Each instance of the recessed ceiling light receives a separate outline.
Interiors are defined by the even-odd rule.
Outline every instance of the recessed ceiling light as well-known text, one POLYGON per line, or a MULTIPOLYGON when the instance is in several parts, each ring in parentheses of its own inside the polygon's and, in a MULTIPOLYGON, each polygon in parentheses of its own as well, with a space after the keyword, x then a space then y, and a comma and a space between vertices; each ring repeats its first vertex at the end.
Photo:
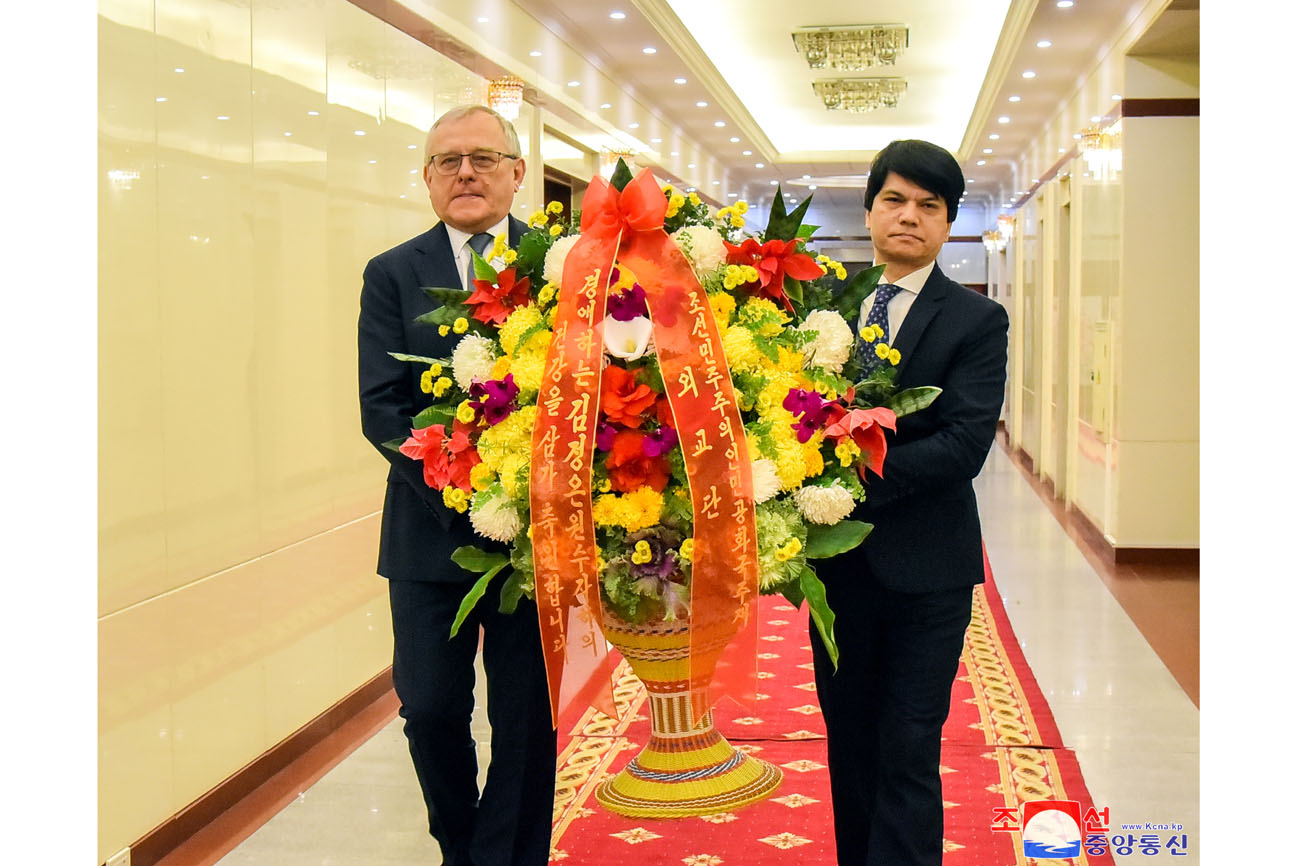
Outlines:
MULTIPOLYGON (((367 162, 370 164, 374 164, 378 163, 376 159, 372 159, 367 162)), ((412 169, 412 173, 416 172, 412 169)))
POLYGON ((651 138, 649 143, 656 144, 661 143, 663 139, 659 138, 651 138))
POLYGON ((752 150, 745 150, 741 152, 743 153, 741 154, 747 156, 752 155, 752 150))
POLYGON ((175 67, 177 68, 174 68, 174 72, 179 74, 185 72, 184 68, 179 67, 175 67))
POLYGON ((1008 116, 999 116, 996 121, 1001 124, 1007 124, 1011 122, 1011 118, 1008 116))
POLYGON ((642 49, 643 54, 652 55, 657 53, 657 49, 653 46, 647 46, 642 49))
POLYGON ((629 124, 629 128, 632 129, 636 129, 640 126, 639 122, 633 122, 629 124))
POLYGON ((812 175, 807 174, 803 174, 805 175, 802 175, 802 179, 810 179, 812 175))
POLYGON ((695 192, 697 188, 693 187, 688 187, 686 191, 689 192, 695 192))
POLYGON ((1122 100, 1122 95, 1117 93, 1111 95, 1112 100, 1116 100, 1117 101, 1122 100))
POLYGON ((226 121, 230 119, 230 117, 225 115, 219 115, 215 118, 220 121, 226 121))
POLYGON ((413 149, 411 150, 417 149, 418 146, 415 144, 410 144, 409 146, 408 144, 408 149, 413 149))
POLYGON ((674 83, 679 85, 683 85, 687 83, 687 79, 683 77, 678 77, 674 79, 674 83))
POLYGON ((778 184, 780 183, 776 180, 771 180, 769 183, 774 186, 780 185, 778 184))
POLYGON ((601 109, 608 109, 612 107, 610 103, 602 103, 600 106, 601 109))
POLYGON ((542 52, 539 50, 530 51, 530 56, 534 57, 538 57, 542 56, 542 52))
POLYGON ((283 133, 285 137, 289 137, 293 136, 291 131, 287 131, 283 133))
POLYGON ((406 197, 406 195, 404 194, 400 194, 399 197, 401 199, 405 199, 406 197))
POLYGON ((697 101, 696 106, 700 108, 708 107, 709 103, 703 100, 699 100, 701 101, 697 101))
POLYGON ((980 160, 976 162, 977 167, 978 166, 982 166, 986 165, 987 161, 985 160, 980 160))
POLYGON ((366 132, 363 130, 354 130, 354 134, 358 136, 365 136, 366 132))
POLYGON ((609 16, 611 19, 618 20, 622 20, 626 18, 626 13, 619 11, 615 10, 610 13, 609 16))
POLYGON ((480 16, 476 19, 478 23, 489 23, 490 18, 480 16))
POLYGON ((984 148, 982 152, 985 154, 992 154, 993 150, 990 148, 984 148))
POLYGON ((815 184, 808 184, 808 189, 813 190, 815 190, 819 187, 815 184))
POLYGON ((163 96, 161 96, 156 98, 156 102, 162 103, 164 102, 168 102, 167 97, 163 96))
POLYGON ((988 136, 989 140, 998 140, 1000 139, 1000 135, 996 133, 993 133, 988 136))
POLYGON ((308 117, 309 116, 319 116, 319 111, 312 110, 307 112, 308 117))
POLYGON ((1091 122, 1096 123, 1100 121, 1102 117, 1098 116, 1092 116, 1091 118, 1091 122))
POLYGON ((692 163, 689 163, 687 167, 690 169, 696 168, 696 164, 692 163))
POLYGON ((1009 96, 1008 101, 1013 103, 1017 103, 1021 101, 1021 97, 1017 95, 1009 96))
POLYGON ((714 185, 720 185, 721 181, 719 180, 715 180, 711 182, 714 185))
POLYGON ((715 127, 721 128, 726 126, 726 122, 722 120, 719 120, 714 122, 715 127))
POLYGON ((738 193, 728 193, 728 197, 734 198, 738 197, 738 193))
POLYGON ((740 139, 739 137, 733 136, 728 140, 732 143, 739 143, 740 139))
POLYGON ((1032 70, 1026 70, 1022 73, 1022 77, 1026 79, 1032 79, 1036 77, 1036 73, 1032 70))
POLYGON ((1036 46, 1040 48, 1047 48, 1052 46, 1052 41, 1044 39, 1037 42, 1036 46))
POLYGON ((1066 152, 1066 148, 1062 147, 1058 149, 1058 153, 1064 153, 1066 152))
POLYGON ((1058 8, 1071 8, 1074 4, 1073 0, 1058 0, 1057 4, 1056 4, 1058 8))
POLYGON ((1074 133, 1072 137, 1076 140, 1081 140, 1083 134, 1079 133, 1074 133))
POLYGON ((669 156, 673 156, 675 157, 679 155, 679 151, 672 151, 669 156))
MULTIPOLYGON (((415 174, 418 173, 418 169, 412 169, 408 172, 411 174, 415 174)), ((373 159, 372 162, 374 162, 373 159)))
POLYGON ((575 80, 567 82, 568 87, 577 87, 580 85, 580 81, 575 80))
POLYGON ((761 169, 765 167, 764 163, 758 162, 760 163, 755 163, 755 168, 757 169, 761 169))

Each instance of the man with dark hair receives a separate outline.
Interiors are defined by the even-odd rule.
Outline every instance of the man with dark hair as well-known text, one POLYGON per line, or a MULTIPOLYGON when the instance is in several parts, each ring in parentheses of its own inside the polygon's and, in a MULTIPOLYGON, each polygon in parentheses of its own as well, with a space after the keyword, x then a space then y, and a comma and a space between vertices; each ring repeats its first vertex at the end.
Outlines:
POLYGON ((373 258, 364 269, 358 349, 362 433, 390 462, 381 530, 378 572, 388 579, 394 638, 393 678, 415 771, 427 805, 429 827, 448 866, 545 866, 549 859, 556 751, 536 609, 529 599, 521 599, 515 616, 502 615, 495 604, 478 604, 454 639, 448 639, 454 615, 476 576, 450 561, 455 548, 470 544, 492 548, 425 483, 421 463, 383 448, 385 441, 410 436, 411 420, 431 399, 420 391, 421 367, 391 358, 390 351, 443 359, 451 354, 455 339, 439 335, 437 327, 413 321, 435 307, 421 287, 470 288, 471 248, 485 257, 500 234, 516 244, 527 227, 508 213, 526 171, 517 134, 509 122, 486 106, 462 106, 444 113, 427 133, 422 173, 438 223, 433 228, 373 258), (487 713, 492 732, 490 766, 482 793, 478 789, 476 746, 470 731, 480 627, 487 686, 487 713))
POLYGON ((836 618, 839 659, 836 671, 815 633, 812 641, 818 692, 827 727, 835 830, 839 866, 940 866, 943 852, 943 804, 939 771, 941 733, 971 611, 973 586, 984 581, 982 542, 972 479, 979 473, 994 438, 1006 377, 1008 317, 1001 305, 946 278, 935 260, 949 233, 965 183, 960 167, 950 153, 926 141, 909 140, 890 143, 874 160, 865 199, 875 263, 886 265, 879 286, 862 304, 859 328, 878 324, 899 354, 897 382, 900 388, 936 384, 943 392, 929 408, 898 420, 897 435, 891 435, 882 478, 872 478, 854 517, 875 525, 864 544, 819 568, 836 618))

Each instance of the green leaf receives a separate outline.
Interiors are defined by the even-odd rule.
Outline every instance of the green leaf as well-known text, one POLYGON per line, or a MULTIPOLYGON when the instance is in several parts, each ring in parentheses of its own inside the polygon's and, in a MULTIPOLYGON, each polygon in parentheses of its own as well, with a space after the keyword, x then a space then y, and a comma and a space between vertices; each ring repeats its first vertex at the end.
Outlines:
MULTIPOLYGON (((787 241, 795 239, 801 226, 803 217, 812 201, 811 194, 806 198, 791 212, 778 219, 775 214, 776 210, 775 202, 780 200, 780 188, 778 187, 778 197, 774 202, 773 214, 769 221, 769 225, 763 239, 767 241, 777 239, 787 241)), ((783 203, 780 210, 784 210, 783 203)))
POLYGON ((521 239, 517 249, 518 255, 515 264, 520 273, 532 274, 541 269, 544 263, 545 257, 551 246, 551 240, 546 231, 543 229, 527 232, 521 239))
POLYGON ((457 303, 450 303, 415 318, 415 322, 423 324, 444 325, 452 326, 459 317, 469 319, 472 312, 468 305, 457 303))
MULTIPOLYGON (((450 630, 449 639, 454 638, 467 617, 484 594, 492 578, 508 564, 508 559, 501 555, 504 561, 487 571, 473 585, 462 601, 450 630)), ((457 552, 468 549, 477 550, 476 548, 466 548, 462 547, 457 552)))
POLYGON ((477 573, 484 572, 509 562, 509 556, 501 552, 490 552, 474 546, 461 546, 451 556, 452 561, 468 571, 477 573))
POLYGON ((797 237, 805 239, 810 238, 822 226, 807 225, 803 225, 798 229, 797 237))
POLYGON ((500 599, 499 612, 506 614, 514 614, 519 601, 524 595, 524 589, 526 576, 522 572, 512 569, 502 585, 500 599))
POLYGON ((611 185, 621 192, 633 178, 632 172, 623 159, 620 157, 617 162, 615 169, 610 180, 611 185))
POLYGON ((808 602, 810 613, 821 637, 834 667, 838 667, 838 649, 834 636, 834 626, 835 616, 828 604, 824 584, 812 569, 806 566, 800 576, 800 586, 808 602))
POLYGON ((429 298, 442 304, 463 304, 469 297, 473 293, 467 290, 450 288, 434 287, 425 287, 421 289, 429 298))
POLYGON ((786 294, 796 306, 802 306, 804 298, 803 284, 789 275, 785 275, 784 287, 786 294))
POLYGON ((778 183, 778 185, 769 215, 769 221, 764 233, 764 240, 774 237, 774 228, 780 225, 786 218, 786 211, 781 187, 778 183))
MULTIPOLYGON (((471 247, 470 251, 473 259, 475 278, 480 280, 484 280, 496 284, 498 277, 498 272, 494 269, 475 251, 471 247)), ((470 294, 466 292, 466 298, 470 294)))
POLYGON ((894 412, 896 416, 901 417, 924 409, 933 403, 942 392, 941 388, 933 386, 923 386, 904 390, 892 396, 885 405, 894 412))
POLYGON ((838 523, 829 525, 809 524, 805 554, 807 559, 824 559, 844 553, 857 547, 863 542, 873 529, 873 525, 858 520, 843 520, 838 523))
POLYGON ((439 405, 432 405, 422 411, 412 419, 411 425, 413 429, 422 429, 437 424, 449 425, 454 421, 455 410, 451 407, 439 405))
POLYGON ((800 585, 796 582, 786 584, 781 590, 781 594, 788 600, 793 607, 797 610, 801 607, 805 598, 805 595, 800 585))
POLYGON ((448 361, 421 356, 395 352, 388 352, 390 356, 400 361, 405 361, 430 365, 437 364, 441 364, 446 365, 448 361))
POLYGON ((392 451, 400 453, 400 446, 406 441, 406 437, 402 437, 386 441, 387 442, 382 443, 383 447, 392 451))
MULTIPOLYGON (((885 268, 882 263, 858 272, 848 283, 836 299, 836 310, 852 325, 858 322, 861 312, 861 306, 866 297, 873 292, 885 268)), ((856 325, 854 329, 856 334, 856 325)))

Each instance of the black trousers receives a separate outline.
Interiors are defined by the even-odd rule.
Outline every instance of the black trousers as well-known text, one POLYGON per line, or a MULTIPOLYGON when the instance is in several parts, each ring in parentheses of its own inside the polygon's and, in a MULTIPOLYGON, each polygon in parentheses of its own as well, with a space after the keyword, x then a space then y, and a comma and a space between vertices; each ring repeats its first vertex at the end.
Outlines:
POLYGON ((941 730, 949 711, 951 691, 971 614, 972 587, 911 595, 885 589, 867 574, 822 574, 831 608, 835 613, 835 633, 840 654, 838 670, 834 672, 818 631, 810 624, 817 688, 828 732, 829 770, 839 866, 940 866, 942 860, 943 812, 939 769, 941 730))
POLYGON ((459 583, 389 580, 394 636, 394 680, 413 763, 428 809, 430 833, 440 845, 445 866, 545 866, 549 859, 556 762, 556 735, 552 726, 535 604, 523 598, 514 614, 502 615, 490 590, 451 641, 447 638, 458 607, 473 580, 459 583), (491 761, 482 793, 478 790, 476 749, 470 732, 479 626, 483 626, 483 653, 487 684, 487 713, 491 728, 491 761))

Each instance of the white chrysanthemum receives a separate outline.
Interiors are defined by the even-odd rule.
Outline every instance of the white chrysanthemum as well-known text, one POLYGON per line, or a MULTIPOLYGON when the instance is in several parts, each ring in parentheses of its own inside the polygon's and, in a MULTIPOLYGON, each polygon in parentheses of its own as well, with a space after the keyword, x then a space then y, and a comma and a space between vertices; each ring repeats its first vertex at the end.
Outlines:
POLYGON ((579 235, 570 235, 557 239, 549 249, 544 259, 543 276, 545 281, 558 287, 562 283, 564 264, 569 252, 579 239, 579 235))
POLYGON ((516 507, 504 496, 493 496, 480 504, 475 504, 470 511, 471 524, 477 533, 491 539, 502 542, 511 542, 521 530, 523 523, 516 507))
POLYGON ((726 261, 727 253, 722 236, 713 228, 705 226, 686 226, 671 234, 672 238, 687 256, 698 274, 703 275, 714 270, 726 261))
POLYGON ((474 379, 485 380, 490 379, 493 367, 497 358, 496 345, 493 340, 476 334, 467 334, 460 341, 453 352, 452 359, 452 372, 457 385, 463 390, 468 391, 474 379))
POLYGON ((825 487, 819 486, 806 486, 796 490, 793 497, 796 505, 804 518, 813 523, 824 524, 835 524, 847 517, 853 511, 854 503, 852 495, 848 490, 837 484, 825 487))
POLYGON ((770 458, 761 457, 752 461, 752 470, 754 493, 754 500, 756 504, 767 501, 780 492, 782 486, 776 465, 770 458))
POLYGON ((807 366, 820 366, 832 372, 839 373, 849 358, 854 344, 854 335, 847 322, 836 312, 828 310, 816 310, 809 314, 805 321, 796 329, 802 332, 815 331, 818 335, 805 347, 805 362, 807 366))

